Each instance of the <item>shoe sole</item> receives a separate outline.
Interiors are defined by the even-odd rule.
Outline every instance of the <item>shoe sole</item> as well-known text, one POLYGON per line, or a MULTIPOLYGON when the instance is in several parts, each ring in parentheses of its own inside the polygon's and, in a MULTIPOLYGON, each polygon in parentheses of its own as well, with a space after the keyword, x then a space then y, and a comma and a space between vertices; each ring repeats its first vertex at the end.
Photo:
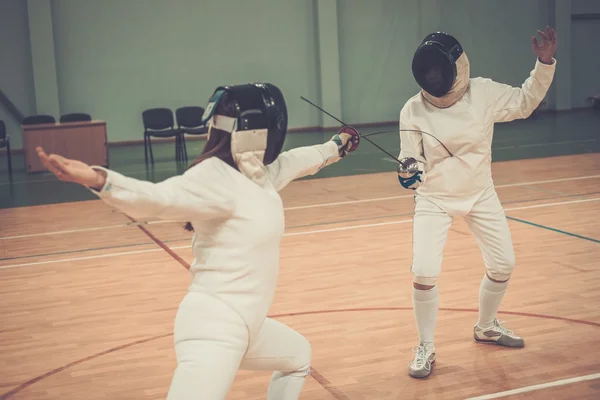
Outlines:
POLYGON ((474 340, 479 343, 486 344, 492 344, 497 345, 502 347, 513 348, 523 348, 525 344, 524 343, 521 345, 511 346, 499 343, 498 341, 488 340, 484 340, 478 339, 476 335, 474 335, 474 340))

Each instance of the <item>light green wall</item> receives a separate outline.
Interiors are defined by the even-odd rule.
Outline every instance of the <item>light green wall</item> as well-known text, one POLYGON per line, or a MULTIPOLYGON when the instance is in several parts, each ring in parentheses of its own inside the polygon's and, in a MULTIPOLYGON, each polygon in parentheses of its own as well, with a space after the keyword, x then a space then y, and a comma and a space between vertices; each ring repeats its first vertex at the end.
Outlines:
POLYGON ((142 138, 141 111, 153 107, 169 107, 173 109, 186 105, 204 105, 216 86, 254 81, 271 81, 282 89, 288 103, 291 127, 318 124, 319 113, 302 101, 299 96, 314 98, 318 95, 315 22, 312 1, 255 0, 251 1, 222 0, 218 1, 176 0, 55 0, 52 7, 62 113, 81 111, 108 122, 109 141, 136 140, 142 138))
POLYGON ((60 111, 55 52, 53 29, 53 21, 50 2, 34 0, 27 0, 28 9, 30 40, 32 58, 33 76, 36 104, 36 110, 38 114, 45 114, 54 116, 58 120, 61 113, 60 111))
MULTIPOLYGON (((320 89, 320 98, 309 100, 320 103, 321 107, 340 119, 342 109, 340 68, 338 22, 337 0, 317 0, 315 12, 317 17, 317 23, 316 27, 318 34, 318 54, 315 55, 319 61, 318 85, 320 89)), ((339 126, 339 122, 328 116, 320 112, 320 119, 318 125, 324 127, 339 126)))
MULTIPOLYGON (((35 113, 35 99, 33 83, 32 61, 30 47, 27 2, 23 0, 0 0, 0 88, 23 114, 35 113)), ((0 103, 0 118, 6 122, 8 132, 11 137, 13 148, 22 148, 20 124, 8 112, 0 103)))
POLYGON ((343 114, 346 122, 357 123, 385 121, 395 121, 404 102, 419 91, 411 72, 412 54, 425 35, 438 30, 450 33, 460 41, 469 57, 472 76, 484 76, 510 84, 519 85, 526 79, 535 62, 531 46, 531 37, 537 29, 545 27, 548 22, 548 0, 523 1, 519 0, 489 1, 457 0, 420 0, 404 1, 384 0, 374 1, 352 0, 339 0, 340 49, 343 103, 343 114))
MULTIPOLYGON (((600 51, 598 51, 598 47, 597 41, 600 36, 600 20, 572 20, 570 34, 571 38, 571 55, 572 63, 571 68, 572 84, 571 89, 572 107, 585 107, 591 104, 586 98, 600 95, 600 80, 599 76, 600 66, 600 51)), ((571 10, 572 14, 600 14, 600 0, 572 0, 571 5, 571 10)))
MULTIPOLYGON (((301 100, 300 95, 321 103, 348 123, 370 123, 397 120, 399 111, 406 100, 418 91, 410 70, 413 52, 423 36, 432 31, 445 30, 455 35, 462 43, 470 57, 472 76, 484 76, 517 86, 527 77, 536 60, 531 49, 531 37, 537 29, 557 22, 570 32, 559 32, 559 64, 556 83, 548 96, 548 107, 569 108, 582 105, 581 100, 588 91, 598 91, 597 59, 580 40, 598 35, 598 21, 591 21, 588 27, 575 23, 571 31, 570 17, 560 14, 566 1, 573 12, 597 12, 597 0, 275 0, 0 0, 0 87, 25 114, 44 111, 35 109, 47 99, 58 97, 58 113, 85 112, 107 121, 109 142, 140 140, 142 132, 141 113, 145 108, 166 106, 173 109, 185 105, 204 105, 216 85, 254 81, 271 81, 282 88, 289 106, 291 128, 334 125, 333 121, 301 100), (53 35, 49 36, 45 26, 29 27, 31 21, 51 22, 53 35), (54 83, 51 72, 44 74, 44 62, 55 64, 54 83), (37 5, 33 15, 28 15, 27 2, 37 5), (34 76, 43 76, 42 82, 34 81, 34 76), (48 49, 54 45, 54 60, 48 49), (55 94, 43 87, 58 89, 55 94), (36 15, 46 9, 46 15, 36 15)), ((20 147, 20 128, 9 120, 16 148, 20 147)), ((0 119, 7 116, 0 107, 0 119)))
POLYGON ((415 85, 410 70, 412 54, 419 37, 419 9, 418 0, 404 1, 383 0, 375 1, 349 0, 338 0, 341 72, 342 112, 345 123, 367 123, 397 120, 400 108, 405 101, 413 95, 415 85))
POLYGON ((596 0, 571 0, 571 9, 574 14, 585 14, 600 13, 600 1, 596 0))
POLYGON ((578 46, 573 46, 572 53, 572 103, 573 107, 583 107, 588 106, 592 103, 586 99, 589 97, 600 95, 600 80, 598 76, 600 72, 600 46, 594 44, 600 36, 600 21, 580 20, 582 21, 572 21, 571 30, 572 42, 581 44, 578 46), (592 50, 593 45, 597 47, 597 50, 592 50))

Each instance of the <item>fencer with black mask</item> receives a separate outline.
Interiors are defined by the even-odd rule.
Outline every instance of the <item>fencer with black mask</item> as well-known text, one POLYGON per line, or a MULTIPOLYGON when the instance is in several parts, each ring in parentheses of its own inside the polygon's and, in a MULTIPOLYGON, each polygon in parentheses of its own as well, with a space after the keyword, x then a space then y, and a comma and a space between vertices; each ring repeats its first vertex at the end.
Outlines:
POLYGON ((524 347, 524 340, 501 325, 496 315, 515 265, 515 258, 509 226, 494 186, 491 170, 491 152, 494 124, 527 118, 539 105, 544 98, 553 80, 556 64, 554 57, 557 41, 556 33, 547 26, 545 32, 537 31, 543 40, 539 45, 536 36, 532 38, 533 50, 537 57, 534 68, 521 87, 514 87, 485 78, 470 78, 470 64, 466 53, 457 39, 446 33, 438 32, 427 35, 414 53, 412 65, 413 76, 422 90, 407 101, 400 113, 400 146, 398 180, 404 188, 415 190, 412 261, 414 316, 419 338, 414 357, 409 366, 409 374, 417 379, 429 376, 436 358, 434 339, 439 303, 436 281, 441 271, 442 257, 450 226, 454 217, 463 217, 473 234, 480 248, 486 270, 479 289, 479 317, 473 329, 474 340, 514 348, 524 347), (402 130, 418 130, 430 133, 436 137, 402 130))
POLYGON ((282 92, 270 83, 218 87, 211 96, 203 118, 210 128, 207 142, 201 156, 182 174, 157 183, 138 180, 101 167, 94 167, 56 155, 48 155, 39 147, 38 154, 45 166, 61 180, 78 183, 87 187, 107 204, 137 220, 160 219, 187 222, 188 229, 193 230, 192 247, 194 258, 190 268, 191 284, 178 309, 175 321, 174 336, 177 365, 168 394, 168 400, 225 399, 239 369, 273 371, 266 396, 270 400, 297 400, 310 369, 311 345, 304 336, 285 325, 267 317, 275 293, 279 271, 280 242, 284 231, 284 209, 278 192, 293 180, 315 173, 358 148, 358 132, 346 126, 325 143, 282 151, 287 129, 287 107, 282 92))

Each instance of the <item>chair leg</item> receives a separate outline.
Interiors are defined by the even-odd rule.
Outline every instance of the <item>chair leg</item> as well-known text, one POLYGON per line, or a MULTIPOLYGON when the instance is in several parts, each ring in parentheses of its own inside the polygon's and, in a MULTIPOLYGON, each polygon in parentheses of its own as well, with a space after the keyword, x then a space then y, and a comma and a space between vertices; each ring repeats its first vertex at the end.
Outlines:
POLYGON ((9 176, 12 176, 12 162, 11 155, 10 142, 8 142, 7 145, 7 154, 8 166, 9 176))
POLYGON ((175 158, 178 163, 181 159, 181 143, 180 136, 177 134, 175 137, 175 158))
POLYGON ((144 147, 145 163, 147 166, 148 162, 148 139, 146 133, 144 133, 144 147))
POLYGON ((179 161, 183 162, 186 160, 185 147, 185 139, 183 134, 178 134, 177 137, 179 149, 178 148, 179 154, 179 161))
POLYGON ((183 147, 182 152, 183 150, 183 155, 184 161, 188 161, 187 145, 186 144, 185 134, 183 134, 181 135, 183 147))
POLYGON ((148 143, 150 158, 152 164, 154 165, 153 151, 152 146, 151 140, 151 136, 148 136, 148 143))
POLYGON ((185 148, 185 138, 183 134, 179 134, 176 136, 176 140, 178 148, 177 150, 178 152, 178 160, 182 162, 186 161, 187 160, 187 156, 185 148))

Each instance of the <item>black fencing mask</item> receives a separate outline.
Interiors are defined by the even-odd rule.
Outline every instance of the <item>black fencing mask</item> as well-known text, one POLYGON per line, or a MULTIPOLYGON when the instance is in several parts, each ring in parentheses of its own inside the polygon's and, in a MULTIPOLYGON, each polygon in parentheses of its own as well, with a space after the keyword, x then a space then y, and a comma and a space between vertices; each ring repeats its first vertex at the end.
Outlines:
POLYGON ((429 34, 425 37, 415 52, 412 63, 413 76, 427 99, 437 106, 443 108, 453 104, 460 99, 468 87, 469 67, 467 56, 458 40, 446 33, 437 32, 429 34))
POLYGON ((283 94, 277 86, 267 83, 251 83, 247 84, 217 87, 210 99, 203 116, 203 121, 211 127, 231 133, 231 152, 241 172, 259 183, 263 180, 263 168, 274 161, 281 154, 287 131, 287 123, 288 119, 287 108, 283 94), (234 117, 216 114, 217 106, 222 99, 224 92, 228 93, 228 101, 233 102, 235 113, 234 117))

